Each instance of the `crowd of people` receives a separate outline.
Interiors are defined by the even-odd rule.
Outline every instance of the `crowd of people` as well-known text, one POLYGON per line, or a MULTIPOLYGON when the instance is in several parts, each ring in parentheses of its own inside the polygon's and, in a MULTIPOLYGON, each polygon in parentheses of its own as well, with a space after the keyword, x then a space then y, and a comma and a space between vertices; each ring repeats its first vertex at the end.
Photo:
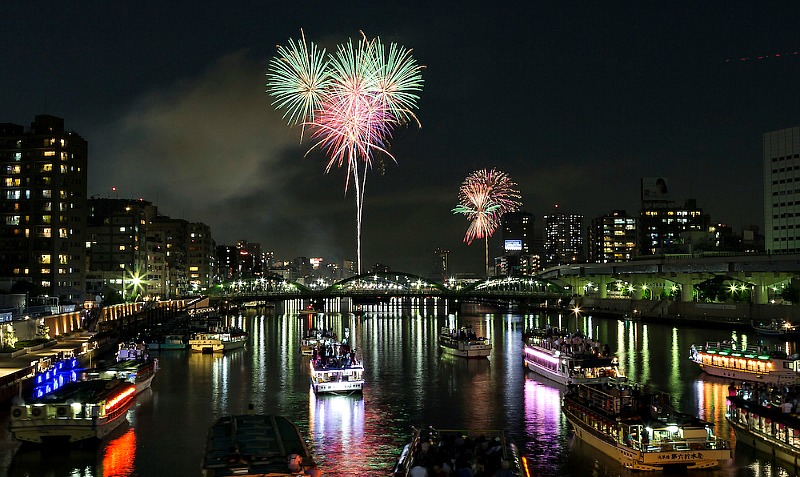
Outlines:
POLYGON ((546 349, 552 349, 575 356, 587 355, 607 357, 611 356, 611 351, 608 344, 601 345, 600 342, 592 339, 579 332, 571 333, 565 330, 554 328, 548 328, 545 330, 526 331, 523 336, 523 340, 527 342, 532 339, 538 345, 546 349))
POLYGON ((413 452, 413 465, 407 474, 411 477, 512 477, 517 475, 512 469, 512 463, 505 454, 504 443, 500 437, 488 437, 484 435, 473 437, 455 432, 442 432, 429 428, 420 431, 419 444, 413 452))

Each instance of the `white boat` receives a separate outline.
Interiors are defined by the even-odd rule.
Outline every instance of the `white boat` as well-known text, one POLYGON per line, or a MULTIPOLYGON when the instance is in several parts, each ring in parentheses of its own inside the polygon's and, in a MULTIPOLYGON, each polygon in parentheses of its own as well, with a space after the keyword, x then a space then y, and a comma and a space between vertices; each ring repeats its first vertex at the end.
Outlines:
POLYGON ((798 326, 787 320, 776 320, 760 321, 752 320, 751 325, 756 333, 767 336, 783 338, 795 338, 800 336, 800 329, 798 326))
POLYGON ((187 347, 187 342, 184 335, 177 334, 165 335, 163 339, 159 345, 159 350, 185 350, 187 347))
POLYGON ((121 379, 135 385, 137 394, 150 387, 152 381, 158 369, 158 360, 150 356, 143 345, 138 345, 134 343, 121 343, 115 357, 116 358, 114 363, 104 368, 86 371, 86 378, 91 379, 102 379, 106 380, 117 379, 121 379))
POLYGON ((598 382, 606 382, 610 379, 624 379, 624 374, 619 367, 618 357, 610 355, 610 351, 607 345, 600 347, 599 343, 580 335, 567 333, 561 330, 547 329, 526 332, 523 338, 523 358, 526 369, 563 386, 570 384, 598 382))
POLYGON ((446 354, 468 358, 484 358, 490 356, 492 348, 489 338, 476 336, 471 327, 462 327, 458 330, 454 330, 447 327, 442 327, 438 339, 440 349, 446 354))
POLYGON ((209 331, 197 333, 189 340, 189 346, 193 352, 212 353, 224 352, 245 347, 247 339, 247 333, 239 331, 209 331))
POLYGON ((19 441, 39 444, 54 442, 74 443, 82 441, 102 439, 126 420, 127 412, 135 401, 136 387, 131 383, 118 379, 112 380, 92 380, 67 383, 57 390, 41 398, 32 399, 26 403, 12 406, 10 419, 8 428, 13 438, 19 441))
POLYGON ((710 424, 692 415, 680 412, 673 407, 668 394, 650 391, 647 387, 640 388, 625 381, 621 383, 595 383, 571 385, 563 398, 562 410, 578 438, 616 460, 626 469, 645 471, 665 471, 714 468, 733 457, 729 442, 716 437, 710 424))
POLYGON ((316 394, 328 393, 333 394, 341 394, 362 393, 364 385, 364 366, 356 351, 340 343, 328 343, 330 344, 318 346, 310 361, 311 386, 316 394))
POLYGON ((800 461, 800 418, 796 412, 795 389, 780 392, 780 403, 771 402, 766 406, 757 389, 746 385, 737 388, 733 385, 729 388, 728 405, 726 417, 735 434, 737 444, 743 444, 767 454, 782 461, 797 470, 800 461))
MULTIPOLYGON (((529 467, 526 459, 520 456, 517 447, 506 438, 505 433, 501 430, 471 429, 439 429, 430 427, 415 429, 411 442, 405 445, 390 477, 407 477, 420 474, 412 473, 412 469, 418 466, 426 467, 427 475, 433 475, 433 465, 443 466, 445 463, 451 467, 457 460, 458 450, 454 442, 468 440, 485 447, 484 454, 492 457, 484 460, 486 467, 483 475, 510 475, 514 477, 526 477, 530 475, 529 467), (501 469, 509 470, 500 474, 494 473, 501 469)), ((456 475, 456 468, 451 475, 456 475)))
POLYGON ((734 381, 745 381, 761 383, 784 384, 794 384, 798 382, 798 360, 796 355, 788 356, 784 351, 764 346, 749 346, 744 349, 740 349, 735 342, 709 342, 699 349, 692 345, 689 358, 700 366, 703 371, 710 375, 734 381))

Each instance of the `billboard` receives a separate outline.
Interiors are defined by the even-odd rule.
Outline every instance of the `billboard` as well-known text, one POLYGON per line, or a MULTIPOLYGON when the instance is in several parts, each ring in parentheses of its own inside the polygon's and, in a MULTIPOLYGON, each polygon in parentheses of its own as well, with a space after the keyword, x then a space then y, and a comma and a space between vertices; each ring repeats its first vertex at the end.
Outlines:
POLYGON ((669 191, 668 187, 669 179, 665 177, 645 177, 641 179, 641 200, 646 201, 654 200, 655 201, 660 201, 669 200, 669 191))
POLYGON ((504 248, 506 252, 511 251, 521 251, 522 249, 522 240, 505 240, 504 248))

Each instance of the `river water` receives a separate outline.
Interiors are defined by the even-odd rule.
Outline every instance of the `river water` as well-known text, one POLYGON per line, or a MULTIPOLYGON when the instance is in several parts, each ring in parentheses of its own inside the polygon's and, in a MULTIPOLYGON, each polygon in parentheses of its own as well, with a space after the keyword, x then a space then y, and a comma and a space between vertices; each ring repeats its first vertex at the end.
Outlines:
MULTIPOLYGON (((160 369, 150 389, 141 394, 128 416, 129 423, 120 427, 95 450, 19 450, 7 432, 8 408, 0 409, 0 477, 199 476, 207 431, 219 416, 246 412, 251 403, 256 413, 283 414, 296 422, 307 439, 316 459, 327 476, 387 476, 414 426, 432 425, 442 428, 502 429, 519 447, 538 476, 609 476, 632 475, 613 460, 574 439, 560 409, 561 389, 522 369, 521 336, 524 328, 553 326, 581 331, 616 350, 628 378, 671 393, 679 408, 714 422, 717 435, 735 439, 723 416, 728 383, 705 376, 687 358, 690 345, 735 338, 744 345, 758 339, 754 334, 682 325, 635 323, 575 314, 476 313, 433 317, 412 309, 364 313, 364 317, 335 313, 300 318, 296 313, 280 314, 251 310, 243 315, 227 317, 229 323, 243 327, 250 333, 247 348, 220 355, 196 354, 189 351, 163 351, 158 354, 160 369), (307 328, 331 328, 341 336, 348 328, 351 342, 364 356, 366 386, 363 396, 315 396, 309 386, 308 359, 299 352, 299 340, 307 328), (479 335, 491 337, 494 346, 489 359, 471 360, 441 355, 436 340, 441 326, 457 327, 470 324, 479 335)), ((745 448, 736 448, 735 457, 716 470, 695 472, 704 476, 785 476, 797 474, 745 448)))

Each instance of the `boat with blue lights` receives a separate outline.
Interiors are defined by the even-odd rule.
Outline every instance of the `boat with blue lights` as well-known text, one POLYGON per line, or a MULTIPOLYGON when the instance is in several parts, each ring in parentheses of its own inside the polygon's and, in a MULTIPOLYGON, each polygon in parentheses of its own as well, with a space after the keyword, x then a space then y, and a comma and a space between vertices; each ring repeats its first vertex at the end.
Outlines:
POLYGON ((323 342, 314 349, 310 362, 311 387, 316 394, 343 394, 362 393, 365 382, 363 362, 360 358, 356 349, 348 347, 347 343, 331 342, 323 342))
POLYGON ((91 380, 66 383, 58 389, 39 398, 34 398, 11 406, 11 413, 8 429, 15 440, 25 443, 41 444, 74 443, 86 441, 96 441, 102 439, 127 420, 127 412, 135 402, 136 386, 121 379, 111 380, 91 380))
POLYGON ((674 471, 715 468, 732 457, 731 443, 715 436, 711 424, 695 416, 676 410, 668 394, 625 381, 617 382, 612 380, 604 383, 587 383, 570 385, 562 399, 562 411, 572 427, 576 437, 618 461, 625 469, 645 471, 674 471))
POLYGON ((320 476, 321 474, 298 427, 286 417, 277 415, 241 414, 220 417, 210 428, 205 449, 202 467, 202 477, 224 477, 231 476, 256 477, 272 476, 279 477, 320 476))
POLYGON ((457 330, 446 327, 442 327, 438 338, 439 348, 446 354, 459 357, 472 358, 485 358, 490 356, 492 348, 489 338, 483 337, 478 337, 471 327, 467 326, 457 330))
POLYGON ((729 390, 726 418, 735 433, 737 445, 742 444, 766 453, 791 466, 796 470, 800 467, 800 418, 797 413, 798 409, 797 399, 800 394, 800 387, 795 386, 770 389, 766 386, 743 383, 738 387, 732 383, 729 390))
POLYGON ((617 357, 612 355, 608 345, 601 346, 600 343, 578 333, 570 333, 564 330, 549 328, 526 331, 523 336, 523 361, 526 369, 563 386, 582 383, 602 383, 612 379, 621 380, 625 378, 617 357))
POLYGON ((450 469, 449 475, 455 475, 462 468, 468 467, 472 469, 473 460, 483 468, 483 475, 509 475, 515 477, 527 477, 531 475, 527 459, 520 456, 519 450, 514 443, 507 439, 503 430, 472 429, 440 429, 429 426, 414 430, 411 442, 405 445, 393 469, 392 477, 408 477, 418 475, 439 475, 434 473, 446 468, 450 469), (426 471, 417 470, 411 471, 417 467, 423 467, 426 471))
POLYGON ((759 345, 753 345, 742 348, 735 341, 709 342, 699 348, 692 344, 688 358, 698 364, 705 373, 733 381, 745 381, 758 383, 789 384, 793 385, 799 382, 798 366, 800 362, 797 355, 789 355, 782 349, 775 347, 759 345))

